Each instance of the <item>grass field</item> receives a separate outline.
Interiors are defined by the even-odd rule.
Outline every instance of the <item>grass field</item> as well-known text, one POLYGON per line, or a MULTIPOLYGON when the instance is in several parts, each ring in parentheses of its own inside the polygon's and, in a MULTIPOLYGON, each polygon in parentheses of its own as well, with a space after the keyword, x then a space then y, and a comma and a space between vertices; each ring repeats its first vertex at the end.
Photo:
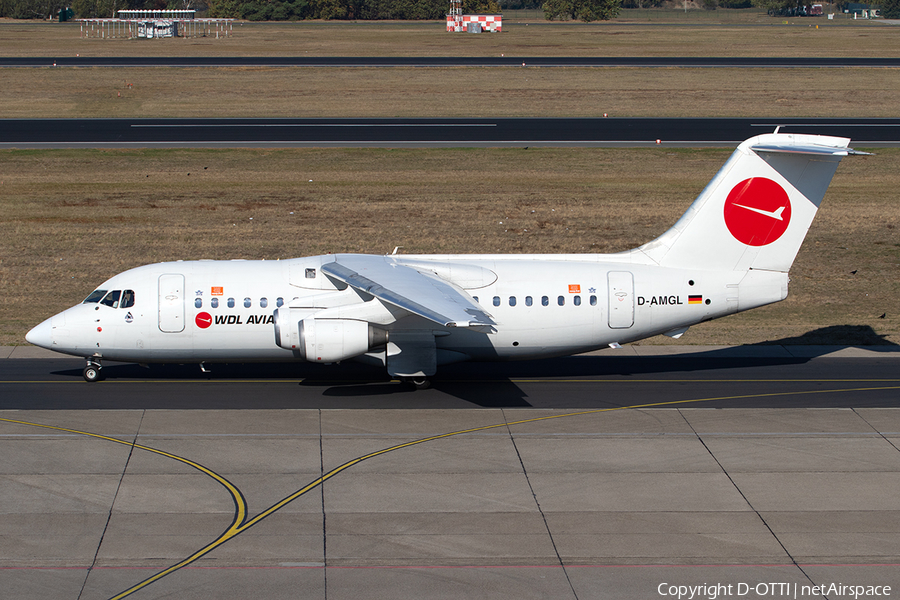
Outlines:
POLYGON ((516 68, 222 69, 0 69, 0 114, 8 118, 161 117, 557 117, 642 116, 678 117, 687 115, 710 117, 764 116, 769 117, 896 117, 900 92, 900 69, 635 69, 631 68, 545 69, 516 68))
MULTIPOLYGON (((293 149, 285 150, 3 151, 0 213, 6 234, 0 240, 0 281, 7 297, 0 307, 0 345, 21 343, 28 327, 83 298, 102 281, 120 271, 149 262, 178 259, 281 258, 342 251, 385 253, 400 245, 405 253, 617 252, 650 240, 672 225, 726 159, 730 150, 488 149, 455 150, 293 149)), ((877 156, 848 158, 842 164, 792 272, 791 295, 784 303, 695 327, 681 342, 718 344, 753 343, 801 337, 808 343, 900 343, 900 243, 896 190, 900 187, 899 150, 880 150, 877 156)))
MULTIPOLYGON (((899 28, 882 22, 810 18, 784 19, 751 11, 739 21, 729 18, 716 22, 703 11, 690 11, 689 16, 697 21, 681 22, 680 11, 657 11, 657 20, 631 19, 625 10, 622 19, 593 23, 506 20, 502 33, 477 35, 446 33, 444 21, 404 22, 335 22, 237 23, 228 38, 128 39, 83 38, 79 23, 26 23, 0 20, 0 56, 224 56, 500 56, 692 56, 900 56, 899 28)), ((712 11, 713 15, 730 11, 712 11)))
MULTIPOLYGON (((386 117, 601 116, 835 116, 895 117, 900 88, 900 69, 780 69, 474 68, 344 69, 298 68, 167 69, 51 68, 0 69, 0 116, 11 118, 136 117, 386 117)), ((108 56, 112 55, 257 56, 414 56, 784 56, 786 68, 792 56, 900 56, 900 27, 862 21, 811 19, 778 20, 749 10, 744 22, 674 24, 658 17, 659 23, 557 23, 512 21, 501 34, 447 34, 438 22, 295 23, 238 25, 229 39, 83 39, 78 24, 0 22, 0 56, 108 56)), ((657 11, 670 19, 680 11, 657 11)), ((707 11, 689 11, 708 19, 707 11)), ((725 14, 744 11, 710 11, 725 14)))
MULTIPOLYGON (((337 251, 386 252, 399 245, 407 252, 616 252, 647 242, 673 224, 732 150, 487 149, 483 150, 331 150, 0 151, 0 287, 7 295, 0 309, 0 344, 21 344, 28 327, 81 299, 108 276, 142 263, 181 258, 282 258, 337 251)), ((280 116, 303 117, 446 116, 837 116, 895 116, 900 76, 896 69, 181 69, 47 69, 0 69, 0 117, 95 117, 280 116)), ((898 56, 900 44, 896 26, 845 21, 777 20, 750 11, 715 21, 705 12, 702 22, 681 23, 675 13, 626 14, 619 22, 593 24, 529 22, 528 17, 510 20, 502 35, 447 35, 441 23, 295 23, 239 26, 228 40, 81 39, 77 25, 0 22, 0 56, 138 55, 538 55, 898 56)), ((791 297, 781 304, 696 327, 680 343, 736 344, 784 340, 811 343, 900 343, 900 263, 897 150, 879 150, 877 156, 846 159, 792 271, 791 297)))

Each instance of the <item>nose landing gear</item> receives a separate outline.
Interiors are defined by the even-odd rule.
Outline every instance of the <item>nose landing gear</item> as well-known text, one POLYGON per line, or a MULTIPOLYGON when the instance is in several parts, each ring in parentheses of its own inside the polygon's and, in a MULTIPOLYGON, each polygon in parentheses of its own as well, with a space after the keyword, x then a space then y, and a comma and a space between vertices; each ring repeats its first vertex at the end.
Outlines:
POLYGON ((83 371, 84 380, 90 383, 103 380, 104 376, 102 372, 102 367, 98 359, 87 358, 86 365, 83 371))

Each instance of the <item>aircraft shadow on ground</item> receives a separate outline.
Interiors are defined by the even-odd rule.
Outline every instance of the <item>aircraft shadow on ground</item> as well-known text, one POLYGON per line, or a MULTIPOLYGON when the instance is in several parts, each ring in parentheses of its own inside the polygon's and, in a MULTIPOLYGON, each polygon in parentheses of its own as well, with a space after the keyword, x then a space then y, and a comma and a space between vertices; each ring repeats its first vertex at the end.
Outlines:
MULTIPOLYGON (((210 372, 205 374, 195 365, 153 365, 148 369, 135 364, 108 364, 103 367, 109 381, 138 379, 207 381, 216 382, 300 380, 297 384, 307 389, 321 389, 321 396, 337 400, 391 398, 392 404, 403 403, 405 395, 418 404, 425 396, 436 393, 452 397, 480 407, 530 407, 526 394, 515 380, 525 380, 599 377, 670 376, 701 371, 745 370, 763 367, 798 365, 833 350, 835 345, 850 346, 865 346, 873 350, 897 351, 898 345, 887 340, 868 326, 844 325, 821 328, 798 336, 749 345, 668 355, 646 356, 623 355, 575 356, 503 363, 461 363, 441 367, 429 390, 419 391, 411 384, 391 380, 384 370, 348 361, 339 365, 317 365, 304 363, 214 364, 209 366, 210 372), (805 346, 803 356, 774 355, 764 352, 763 346, 805 346), (756 348, 762 350, 759 356, 753 356, 756 348)), ((81 377, 81 369, 64 369, 53 374, 69 377, 81 377)))
POLYGON ((836 325, 821 328, 807 332, 802 335, 754 344, 751 346, 783 345, 788 346, 828 346, 832 348, 822 348, 820 355, 830 351, 835 346, 864 346, 876 351, 882 348, 887 351, 895 351, 899 345, 889 340, 884 336, 877 333, 870 325, 836 325))

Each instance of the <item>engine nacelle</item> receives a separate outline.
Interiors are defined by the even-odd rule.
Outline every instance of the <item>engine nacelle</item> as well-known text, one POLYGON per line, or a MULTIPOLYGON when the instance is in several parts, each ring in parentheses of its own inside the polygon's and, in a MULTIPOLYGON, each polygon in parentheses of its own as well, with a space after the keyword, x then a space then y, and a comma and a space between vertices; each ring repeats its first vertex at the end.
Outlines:
POLYGON ((371 326, 368 322, 359 320, 318 318, 310 316, 297 320, 291 319, 291 310, 282 308, 275 311, 275 333, 276 343, 283 348, 294 351, 299 357, 309 361, 326 363, 337 362, 364 354, 372 348, 386 344, 388 340, 388 332, 371 326))

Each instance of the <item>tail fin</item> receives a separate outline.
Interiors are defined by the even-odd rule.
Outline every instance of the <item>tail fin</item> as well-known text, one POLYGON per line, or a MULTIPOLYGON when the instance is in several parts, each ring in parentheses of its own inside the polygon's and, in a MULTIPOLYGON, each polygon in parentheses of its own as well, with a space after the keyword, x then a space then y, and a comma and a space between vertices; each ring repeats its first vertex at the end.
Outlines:
POLYGON ((678 222, 668 232, 637 249, 661 266, 742 271, 753 269, 787 272, 796 256, 842 157, 855 152, 848 147, 850 139, 826 136, 780 134, 759 135, 743 142, 678 222))

